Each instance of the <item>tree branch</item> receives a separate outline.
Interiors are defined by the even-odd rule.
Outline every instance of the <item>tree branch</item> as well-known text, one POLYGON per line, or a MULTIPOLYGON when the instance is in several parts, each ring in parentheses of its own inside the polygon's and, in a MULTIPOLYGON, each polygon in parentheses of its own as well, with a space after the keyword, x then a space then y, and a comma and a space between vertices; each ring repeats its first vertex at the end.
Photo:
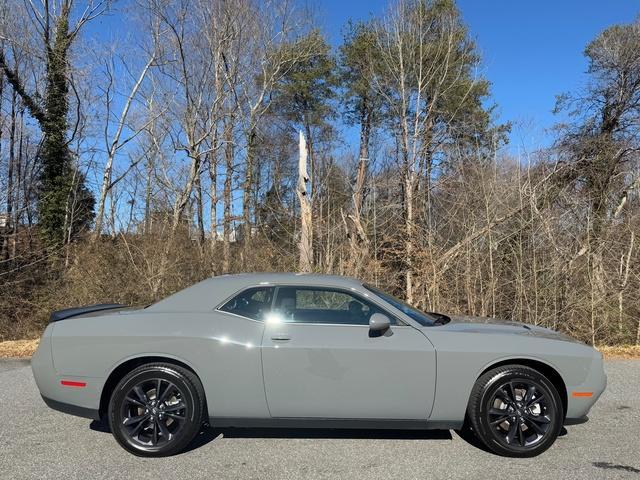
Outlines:
POLYGON ((13 70, 7 65, 4 51, 0 50, 0 67, 4 72, 8 81, 19 96, 22 98, 23 102, 28 109, 30 113, 41 125, 45 122, 46 118, 45 112, 35 99, 26 92, 25 88, 16 71, 13 70))

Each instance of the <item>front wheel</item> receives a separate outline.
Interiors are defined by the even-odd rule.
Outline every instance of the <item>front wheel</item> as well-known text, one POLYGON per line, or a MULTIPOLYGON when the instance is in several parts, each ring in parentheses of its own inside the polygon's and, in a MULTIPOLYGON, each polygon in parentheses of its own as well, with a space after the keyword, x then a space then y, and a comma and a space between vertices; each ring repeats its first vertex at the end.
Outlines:
POLYGON ((112 433, 121 446, 135 455, 156 457, 176 454, 185 448, 195 437, 201 428, 204 411, 204 394, 199 379, 191 372, 179 366, 162 363, 155 363, 140 366, 129 373, 118 383, 112 394, 109 405, 109 422, 112 433))
POLYGON ((538 371, 528 367, 517 365, 508 365, 493 369, 480 377, 477 381, 472 391, 467 411, 468 417, 474 432, 487 448, 500 455, 515 457, 531 457, 542 453, 552 445, 561 431, 563 420, 563 408, 558 392, 551 382, 538 371))

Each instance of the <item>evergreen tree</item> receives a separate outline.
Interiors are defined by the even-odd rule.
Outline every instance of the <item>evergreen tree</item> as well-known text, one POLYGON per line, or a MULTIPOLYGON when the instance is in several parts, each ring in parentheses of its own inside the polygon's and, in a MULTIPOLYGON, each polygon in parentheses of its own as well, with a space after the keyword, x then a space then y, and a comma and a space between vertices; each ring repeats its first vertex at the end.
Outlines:
POLYGON ((333 131, 331 121, 335 116, 335 106, 333 102, 336 97, 336 89, 338 85, 338 78, 336 72, 336 62, 331 53, 331 48, 318 30, 314 30, 307 35, 284 47, 293 51, 309 52, 304 57, 293 63, 279 82, 274 93, 273 109, 296 127, 302 129, 307 140, 312 181, 312 195, 316 187, 316 182, 314 178, 317 168, 315 155, 317 142, 321 136, 328 137, 332 135, 333 131))
POLYGON ((380 68, 375 39, 375 31, 372 25, 364 23, 350 23, 343 44, 340 48, 340 75, 341 85, 344 90, 344 113, 347 124, 360 126, 360 158, 368 158, 369 154, 368 149, 372 129, 379 123, 380 118, 381 96, 373 85, 374 77, 380 68))

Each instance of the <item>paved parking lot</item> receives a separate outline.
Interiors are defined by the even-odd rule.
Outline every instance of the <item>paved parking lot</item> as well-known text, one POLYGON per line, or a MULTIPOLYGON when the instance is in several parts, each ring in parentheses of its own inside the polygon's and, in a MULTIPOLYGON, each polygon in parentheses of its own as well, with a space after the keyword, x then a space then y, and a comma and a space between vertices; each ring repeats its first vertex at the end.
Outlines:
POLYGON ((189 451, 171 458, 153 459, 137 458, 120 449, 112 437, 95 422, 58 413, 48 409, 39 396, 27 362, 5 360, 0 362, 0 476, 4 479, 159 479, 315 479, 319 478, 358 479, 496 478, 501 479, 640 479, 640 361, 613 360, 606 363, 609 387, 591 413, 589 423, 570 427, 549 451, 534 459, 506 459, 481 450, 449 431, 404 432, 387 431, 277 430, 213 430, 203 433, 189 451))

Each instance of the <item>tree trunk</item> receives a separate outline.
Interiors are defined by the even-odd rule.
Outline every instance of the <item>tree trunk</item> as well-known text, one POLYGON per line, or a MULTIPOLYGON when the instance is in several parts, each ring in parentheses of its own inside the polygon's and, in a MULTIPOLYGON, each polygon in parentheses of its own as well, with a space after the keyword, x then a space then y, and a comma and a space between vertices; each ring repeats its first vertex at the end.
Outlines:
POLYGON ((312 214, 311 204, 307 190, 307 186, 310 180, 307 171, 307 149, 304 135, 301 131, 299 134, 299 172, 296 192, 300 204, 301 218, 301 223, 300 238, 298 243, 299 257, 299 272, 308 273, 312 271, 313 265, 312 214))
POLYGON ((251 240, 252 229, 251 214, 252 192, 254 168, 255 152, 256 127, 253 123, 253 119, 250 119, 250 126, 247 135, 247 150, 245 168, 245 176, 243 184, 242 217, 243 223, 242 227, 243 241, 243 264, 246 260, 251 240))
POLYGON ((145 181, 145 195, 144 218, 144 234, 147 235, 150 233, 151 225, 151 208, 152 186, 152 180, 154 168, 153 167, 153 157, 154 156, 150 155, 147 160, 146 171, 147 173, 145 181))
POLYGON ((194 188, 196 182, 196 178, 200 175, 200 153, 194 150, 190 150, 189 155, 191 159, 190 169, 185 186, 176 200, 174 208, 172 224, 172 232, 176 231, 179 225, 194 188))
POLYGON ((229 273, 231 261, 230 254, 232 202, 232 186, 234 154, 233 135, 233 122, 231 118, 226 123, 224 132, 225 140, 225 177, 223 189, 223 268, 222 266, 223 273, 229 273))
POLYGON ((198 235, 198 240, 199 246, 201 250, 204 248, 205 240, 204 219, 203 218, 204 213, 203 208, 203 198, 201 180, 201 173, 198 173, 195 179, 194 186, 196 197, 196 212, 198 235))
POLYGON ((223 45, 222 41, 218 41, 215 45, 215 51, 214 58, 215 62, 214 77, 214 89, 216 97, 214 101, 212 115, 212 132, 211 151, 209 165, 210 193, 211 200, 210 213, 210 244, 212 264, 212 274, 214 274, 218 268, 216 264, 216 255, 218 236, 218 223, 217 208, 219 200, 218 185, 218 169, 221 151, 220 136, 220 126, 224 129, 223 116, 224 113, 221 107, 224 101, 223 70, 223 45))
POLYGON ((311 128, 309 122, 305 121, 305 125, 304 125, 306 137, 306 142, 305 140, 308 162, 305 160, 309 167, 306 173, 309 179, 310 183, 310 196, 313 200, 316 195, 317 186, 316 181, 317 172, 316 171, 317 168, 315 156, 314 145, 311 128))
POLYGON ((413 239, 414 231, 413 226, 414 220, 413 199, 415 179, 415 173, 408 166, 405 173, 404 190, 404 209, 405 231, 404 253, 405 257, 405 289, 406 301, 410 304, 414 303, 413 286, 413 258, 414 252, 413 247, 414 237, 413 239))
POLYGON ((359 157, 355 182, 353 189, 352 200, 352 210, 345 220, 347 228, 347 234, 349 239, 350 251, 353 274, 358 276, 362 268, 364 259, 368 256, 369 244, 368 238, 362 224, 362 208, 364 201, 364 189, 367 173, 369 158, 369 150, 370 130, 371 126, 370 115, 366 107, 366 101, 364 101, 360 124, 361 129, 360 136, 360 140, 359 157))
MULTIPOLYGON (((18 237, 18 228, 20 224, 22 212, 20 202, 21 194, 23 191, 23 170, 22 172, 23 150, 24 120, 24 108, 21 108, 19 120, 18 122, 19 128, 18 151, 14 158, 15 162, 14 167, 14 174, 16 178, 14 189, 15 193, 14 200, 14 216, 12 226, 12 241, 10 247, 9 258, 15 258, 17 249, 18 237)), ((27 206, 27 199, 23 197, 24 198, 23 203, 27 206)))
POLYGON ((14 178, 15 152, 15 142, 16 122, 17 118, 16 113, 16 107, 17 97, 14 89, 11 104, 11 121, 9 135, 9 156, 8 161, 7 184, 6 217, 6 228, 7 234, 12 231, 11 237, 8 236, 2 244, 2 259, 8 259, 10 255, 9 243, 15 244, 15 236, 13 233, 15 230, 13 219, 14 195, 15 195, 14 178))
POLYGON ((102 226, 106 201, 108 194, 111 188, 111 178, 113 161, 113 157, 109 155, 103 172, 103 176, 99 199, 98 200, 98 208, 96 216, 94 232, 92 236, 92 241, 94 242, 101 236, 102 226))
POLYGON ((109 191, 113 186, 112 179, 113 163, 116 154, 121 145, 120 140, 132 102, 142 84, 145 77, 155 58, 152 54, 141 72, 137 80, 127 98, 117 124, 116 131, 113 138, 108 146, 108 150, 107 161, 104 169, 100 197, 98 203, 98 210, 95 221, 95 229, 92 238, 92 242, 98 239, 101 233, 103 219, 106 199, 109 191))
MULTIPOLYGON (((218 219, 217 216, 218 194, 218 189, 217 185, 218 179, 217 173, 218 165, 219 146, 218 135, 218 128, 217 125, 214 129, 212 144, 212 150, 209 156, 209 172, 211 205, 210 206, 210 245, 212 262, 215 257, 217 238, 218 219)), ((215 271, 215 265, 212 265, 212 271, 215 271)))

